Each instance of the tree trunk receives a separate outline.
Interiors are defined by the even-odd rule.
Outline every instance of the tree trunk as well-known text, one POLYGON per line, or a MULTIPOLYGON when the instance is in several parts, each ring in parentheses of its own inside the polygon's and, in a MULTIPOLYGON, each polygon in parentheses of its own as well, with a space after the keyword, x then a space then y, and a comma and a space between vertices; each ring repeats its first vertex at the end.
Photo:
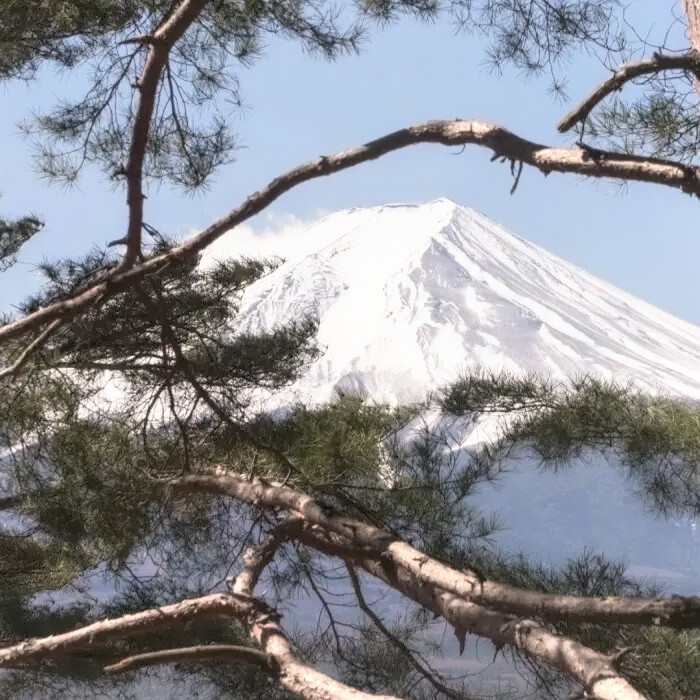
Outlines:
POLYGON ((699 52, 700 52, 700 0, 684 0, 683 5, 684 12, 687 18, 688 24, 688 35, 690 40, 691 48, 699 52))

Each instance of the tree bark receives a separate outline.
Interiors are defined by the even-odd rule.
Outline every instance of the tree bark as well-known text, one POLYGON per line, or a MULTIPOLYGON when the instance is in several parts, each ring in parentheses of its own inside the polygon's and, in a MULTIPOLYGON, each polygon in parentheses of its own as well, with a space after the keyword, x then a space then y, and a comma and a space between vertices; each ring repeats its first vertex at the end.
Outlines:
MULTIPOLYGON (((686 16, 688 24, 688 37, 690 41, 690 45, 692 50, 700 54, 700 0, 683 0, 683 10, 686 16)), ((700 79, 695 79, 696 88, 700 93, 700 79)))

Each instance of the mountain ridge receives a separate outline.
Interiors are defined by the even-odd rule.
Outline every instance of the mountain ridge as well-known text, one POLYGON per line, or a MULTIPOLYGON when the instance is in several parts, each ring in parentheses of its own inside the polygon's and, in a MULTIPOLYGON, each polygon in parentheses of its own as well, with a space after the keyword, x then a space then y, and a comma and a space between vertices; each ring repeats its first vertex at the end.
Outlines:
POLYGON ((280 401, 324 402, 339 388, 391 403, 420 400, 428 390, 456 378, 461 371, 477 368, 544 373, 559 378, 586 373, 604 377, 629 378, 648 389, 699 399, 700 329, 620 290, 503 228, 478 212, 442 198, 426 204, 397 204, 341 210, 312 223, 305 234, 306 248, 245 291, 237 324, 243 331, 270 328, 309 313, 319 320, 318 341, 326 351, 298 382, 276 399, 280 401))

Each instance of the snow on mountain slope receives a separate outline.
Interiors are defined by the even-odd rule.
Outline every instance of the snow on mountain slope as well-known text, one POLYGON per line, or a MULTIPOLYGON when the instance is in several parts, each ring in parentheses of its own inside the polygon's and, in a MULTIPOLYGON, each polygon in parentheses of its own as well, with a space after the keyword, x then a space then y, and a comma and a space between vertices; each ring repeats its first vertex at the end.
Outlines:
POLYGON ((244 297, 240 317, 244 329, 270 328, 309 312, 320 319, 318 339, 326 352, 283 397, 313 403, 329 399, 336 387, 391 402, 421 400, 428 390, 454 379, 460 371, 477 366, 517 371, 542 371, 559 378, 583 373, 630 378, 652 389, 700 399, 700 329, 631 296, 513 234, 477 212, 443 198, 424 205, 396 205, 336 212, 316 223, 304 234, 304 252, 291 258, 275 272, 251 286, 244 297))

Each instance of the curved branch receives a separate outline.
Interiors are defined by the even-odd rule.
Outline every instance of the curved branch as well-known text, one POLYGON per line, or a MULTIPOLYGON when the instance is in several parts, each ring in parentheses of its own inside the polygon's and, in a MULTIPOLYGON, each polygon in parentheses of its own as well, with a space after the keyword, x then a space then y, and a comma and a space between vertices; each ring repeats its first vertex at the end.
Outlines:
POLYGON ((700 79, 700 54, 692 50, 684 54, 678 55, 664 55, 656 52, 651 58, 628 63, 621 66, 606 80, 602 83, 574 109, 561 120, 557 126, 558 131, 563 133, 568 131, 577 124, 585 120, 593 109, 610 94, 616 91, 620 91, 626 83, 641 76, 672 70, 682 70, 693 73, 700 79))
POLYGON ((580 148, 551 148, 522 138, 502 127, 482 122, 457 120, 428 122, 399 130, 358 147, 328 157, 323 156, 293 169, 273 180, 263 189, 251 195, 238 207, 183 244, 162 255, 150 259, 125 270, 123 266, 113 269, 85 291, 70 299, 54 303, 0 328, 0 343, 38 329, 58 318, 66 319, 83 312, 99 299, 110 297, 147 276, 161 274, 165 269, 197 255, 224 234, 262 211, 286 192, 305 182, 332 174, 381 157, 391 152, 422 143, 436 143, 449 146, 477 145, 491 150, 496 156, 533 166, 545 174, 555 171, 595 177, 654 183, 678 189, 700 198, 700 169, 673 161, 600 151, 593 157, 589 150, 580 148))
POLYGON ((117 663, 104 667, 105 672, 112 674, 130 671, 152 665, 182 663, 200 663, 204 661, 219 660, 229 661, 234 660, 241 661, 255 666, 269 673, 276 673, 277 666, 273 656, 253 648, 238 645, 216 644, 170 649, 138 654, 127 657, 117 663))
POLYGON ((439 561, 426 555, 388 533, 360 521, 327 513, 313 498, 288 486, 224 472, 187 475, 170 482, 174 487, 186 491, 227 495, 260 507, 281 507, 301 515, 307 524, 319 527, 342 537, 347 545, 368 547, 382 558, 407 571, 419 581, 438 586, 456 596, 499 611, 520 616, 577 622, 652 625, 661 625, 678 628, 700 628, 700 597, 641 598, 621 597, 583 597, 533 591, 482 579, 477 573, 468 570, 458 571, 439 561))
POLYGON ((148 143, 158 87, 172 47, 179 40, 201 12, 208 0, 184 0, 152 36, 137 38, 136 43, 149 46, 149 52, 142 72, 136 86, 140 93, 140 97, 136 111, 128 157, 124 170, 127 182, 127 204, 129 211, 127 230, 125 239, 126 249, 122 260, 116 268, 120 270, 128 269, 135 264, 141 253, 141 234, 143 223, 143 166, 148 143))

